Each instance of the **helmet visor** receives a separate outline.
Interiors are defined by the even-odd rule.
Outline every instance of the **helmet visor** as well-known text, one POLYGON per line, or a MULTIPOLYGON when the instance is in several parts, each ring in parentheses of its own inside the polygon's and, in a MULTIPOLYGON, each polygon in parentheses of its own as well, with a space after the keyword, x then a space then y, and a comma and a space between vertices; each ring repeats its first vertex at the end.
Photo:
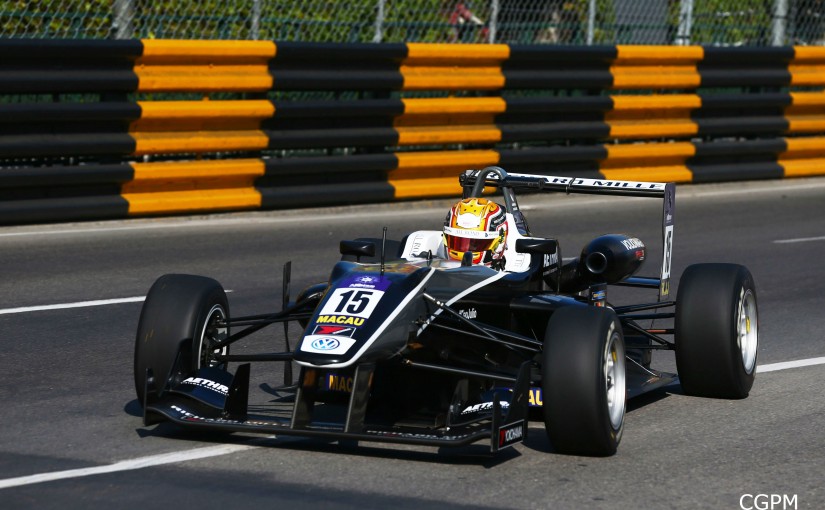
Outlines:
POLYGON ((447 235, 448 248, 453 251, 461 252, 461 253, 469 251, 472 252, 481 252, 489 249, 495 239, 474 239, 450 235, 447 235))

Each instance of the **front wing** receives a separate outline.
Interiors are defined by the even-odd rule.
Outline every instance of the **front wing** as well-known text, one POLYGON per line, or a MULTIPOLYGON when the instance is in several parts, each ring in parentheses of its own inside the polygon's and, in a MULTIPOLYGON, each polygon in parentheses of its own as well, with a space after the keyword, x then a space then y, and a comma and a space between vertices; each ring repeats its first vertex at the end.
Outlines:
POLYGON ((314 417, 310 386, 314 377, 309 370, 303 369, 294 402, 271 406, 264 412, 249 412, 248 397, 250 364, 241 365, 234 376, 214 368, 201 368, 199 372, 160 395, 155 392, 152 374, 148 373, 146 397, 144 404, 144 424, 148 425, 162 421, 170 421, 184 427, 230 432, 245 432, 314 438, 408 444, 439 447, 468 445, 483 440, 489 440, 491 453, 523 441, 528 431, 527 421, 530 375, 530 362, 525 362, 521 367, 508 402, 497 393, 493 398, 492 413, 487 417, 472 422, 437 428, 372 425, 364 421, 369 389, 367 383, 371 370, 357 370, 349 400, 345 421, 337 423, 314 417))

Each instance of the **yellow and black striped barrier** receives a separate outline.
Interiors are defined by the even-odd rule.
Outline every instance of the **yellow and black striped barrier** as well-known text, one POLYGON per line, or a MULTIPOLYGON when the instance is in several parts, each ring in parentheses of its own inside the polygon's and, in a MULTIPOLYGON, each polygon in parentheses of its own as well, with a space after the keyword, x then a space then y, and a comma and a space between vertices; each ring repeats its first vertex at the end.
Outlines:
POLYGON ((732 48, 629 46, 578 47, 427 44, 320 44, 255 41, 70 40, 0 40, 0 224, 122 217, 139 215, 303 206, 459 195, 458 172, 495 163, 513 171, 601 178, 698 182, 825 175, 825 47, 732 48), (341 99, 282 99, 281 92, 325 92, 341 99))

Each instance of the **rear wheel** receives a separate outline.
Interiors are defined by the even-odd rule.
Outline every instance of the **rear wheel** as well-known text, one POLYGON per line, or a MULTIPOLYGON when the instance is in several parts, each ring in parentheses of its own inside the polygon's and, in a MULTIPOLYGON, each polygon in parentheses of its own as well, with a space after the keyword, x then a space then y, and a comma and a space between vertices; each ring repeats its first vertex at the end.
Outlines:
POLYGON ((214 360, 213 356, 218 353, 227 354, 228 347, 217 350, 211 347, 229 336, 229 328, 223 324, 229 317, 229 307, 225 292, 219 283, 213 279, 200 276, 171 274, 160 277, 153 285, 148 293, 141 312, 135 345, 134 368, 135 387, 138 401, 144 403, 146 384, 146 370, 151 368, 156 391, 160 392, 192 375, 202 366, 215 366, 225 369, 225 365, 214 360))
POLYGON ((542 356, 542 378, 543 408, 546 431, 554 449, 561 453, 604 456, 615 454, 622 435, 626 404, 625 348, 620 322, 612 310, 594 307, 570 307, 556 310, 549 320, 542 356))
POLYGON ((757 298, 753 278, 748 269, 740 265, 715 263, 690 265, 685 271, 679 283, 676 309, 675 332, 677 370, 684 392, 690 395, 719 398, 746 398, 754 382, 758 343, 758 319, 757 298))

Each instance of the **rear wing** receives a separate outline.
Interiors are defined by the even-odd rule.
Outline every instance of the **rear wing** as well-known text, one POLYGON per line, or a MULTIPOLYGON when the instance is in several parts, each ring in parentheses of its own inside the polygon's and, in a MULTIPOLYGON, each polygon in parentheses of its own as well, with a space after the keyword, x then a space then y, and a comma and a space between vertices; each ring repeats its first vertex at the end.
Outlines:
POLYGON ((567 193, 661 198, 663 202, 662 224, 663 252, 659 284, 659 300, 669 297, 675 209, 675 183, 667 183, 581 178, 513 173, 508 173, 499 167, 488 167, 481 170, 468 170, 459 176, 459 181, 463 188, 465 197, 481 197, 485 187, 494 187, 502 190, 507 211, 512 214, 519 214, 514 190, 522 190, 532 192, 558 192, 567 193))

